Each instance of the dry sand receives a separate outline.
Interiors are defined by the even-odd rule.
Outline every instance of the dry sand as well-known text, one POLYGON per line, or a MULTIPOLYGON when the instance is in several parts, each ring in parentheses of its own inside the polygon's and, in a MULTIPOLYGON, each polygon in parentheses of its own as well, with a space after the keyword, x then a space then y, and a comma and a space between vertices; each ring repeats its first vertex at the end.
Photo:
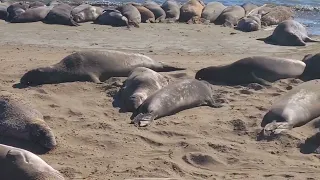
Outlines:
POLYGON ((180 179, 295 179, 317 179, 320 175, 320 155, 300 151, 299 145, 317 131, 310 125, 295 129, 273 141, 257 141, 256 136, 260 129, 261 119, 273 102, 291 86, 296 86, 300 81, 284 80, 274 83, 274 87, 255 90, 243 86, 229 87, 219 87, 219 92, 227 98, 228 102, 223 108, 198 107, 156 120, 152 125, 146 128, 137 128, 130 124, 130 113, 119 113, 117 109, 112 107, 112 95, 118 89, 110 88, 105 84, 96 84, 88 82, 79 82, 40 86, 21 89, 12 87, 27 70, 56 63, 72 52, 83 49, 95 49, 100 50, 111 49, 143 53, 155 59, 173 65, 188 68, 185 72, 192 77, 198 69, 208 66, 229 63, 244 57, 255 55, 266 55, 302 59, 307 53, 317 53, 320 44, 311 43, 304 47, 284 47, 269 45, 255 39, 269 36, 272 31, 263 31, 247 33, 212 25, 158 24, 142 24, 140 28, 134 28, 130 31, 125 28, 116 28, 86 23, 79 27, 71 27, 38 23, 22 24, 8 24, 0 21, 1 89, 22 95, 31 102, 45 116, 45 120, 55 132, 58 144, 57 148, 40 156, 55 168, 63 173, 67 179, 86 179, 90 180, 121 179, 140 177, 164 177, 180 179))

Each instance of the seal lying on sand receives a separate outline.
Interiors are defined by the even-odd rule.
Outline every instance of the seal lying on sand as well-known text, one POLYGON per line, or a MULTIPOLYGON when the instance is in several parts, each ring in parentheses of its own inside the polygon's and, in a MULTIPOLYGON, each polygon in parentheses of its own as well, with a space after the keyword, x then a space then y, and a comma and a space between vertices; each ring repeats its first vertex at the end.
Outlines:
POLYGON ((259 14, 254 14, 245 17, 238 22, 236 29, 246 32, 259 31, 257 30, 261 29, 261 15, 259 14))
POLYGON ((129 76, 126 80, 124 86, 119 92, 120 101, 122 102, 122 105, 126 111, 135 111, 145 100, 145 99, 158 90, 168 85, 168 80, 162 75, 150 69, 143 67, 137 67, 131 72, 129 76))
POLYGON ((125 16, 122 15, 120 11, 113 9, 105 9, 102 14, 94 21, 94 23, 103 25, 120 26, 127 26, 129 29, 129 25, 128 20, 125 16))
POLYGON ((302 61, 290 59, 264 56, 254 56, 241 59, 231 64, 222 66, 213 66, 202 69, 197 72, 195 78, 214 82, 219 83, 235 84, 237 85, 242 84, 255 83, 259 83, 265 85, 270 85, 270 82, 276 81, 280 79, 289 78, 293 78, 298 76, 302 74, 306 65, 302 61))
POLYGON ((306 65, 305 69, 303 73, 299 78, 302 80, 306 81, 316 79, 320 79, 320 73, 319 69, 320 65, 320 53, 316 53, 318 54, 309 54, 304 57, 302 61, 306 64, 306 65))
POLYGON ((174 22, 178 20, 179 20, 180 14, 180 5, 174 0, 167 0, 162 4, 161 8, 165 11, 166 15, 166 19, 170 20, 168 21, 170 22, 174 22))
POLYGON ((29 7, 29 5, 25 3, 21 2, 17 2, 17 3, 12 4, 7 8, 8 16, 6 20, 6 21, 11 22, 12 19, 17 16, 21 14, 26 11, 29 7))
POLYGON ((0 144, 0 176, 2 180, 65 180, 61 173, 54 169, 38 156, 26 150, 6 145, 0 144))
POLYGON ((187 22, 193 19, 194 18, 200 18, 202 13, 202 11, 205 5, 202 1, 203 0, 189 0, 189 1, 185 3, 185 4, 181 6, 180 11, 180 16, 179 21, 182 22, 187 22))
POLYGON ((292 20, 286 20, 279 24, 275 29, 271 36, 270 36, 263 40, 267 43, 270 43, 283 46, 305 46, 307 41, 308 42, 320 42, 310 38, 306 29, 303 25, 296 21, 292 20))
POLYGON ((152 13, 153 11, 153 13, 155 17, 155 21, 158 22, 163 22, 165 20, 166 16, 166 12, 162 9, 160 5, 155 2, 149 0, 148 2, 147 0, 147 2, 143 4, 143 6, 150 10, 152 13))
POLYGON ((51 9, 53 7, 41 6, 39 7, 31 8, 26 10, 26 11, 15 17, 11 20, 11 23, 22 23, 33 22, 42 21, 47 15, 51 9))
POLYGON ((141 15, 137 8, 132 5, 133 4, 128 3, 118 7, 117 10, 118 10, 123 14, 121 15, 125 16, 128 20, 129 25, 132 25, 136 27, 139 27, 139 25, 141 22, 141 15))
POLYGON ((216 20, 224 10, 225 8, 226 10, 226 5, 225 7, 222 3, 218 2, 211 2, 209 3, 205 6, 201 15, 201 17, 205 19, 211 21, 209 22, 214 23, 216 20))
POLYGON ((155 21, 155 16, 152 11, 151 11, 145 7, 137 3, 129 3, 131 4, 135 7, 137 8, 141 15, 141 22, 146 23, 154 23, 155 21))
POLYGON ((219 24, 221 24, 226 27, 230 27, 232 28, 237 25, 239 20, 245 16, 245 10, 240 6, 230 6, 223 10, 223 11, 217 19, 216 23, 219 24))
POLYGON ((100 7, 95 7, 88 4, 81 4, 73 9, 71 13, 75 21, 78 23, 93 21, 94 21, 103 13, 103 9, 100 7))
POLYGON ((182 68, 178 68, 166 65, 155 61, 149 57, 141 54, 121 52, 119 51, 108 50, 103 52, 95 51, 83 51, 74 53, 66 57, 58 63, 50 67, 38 68, 30 71, 25 74, 20 80, 21 84, 30 85, 34 85, 56 83, 68 82, 81 81, 91 81, 99 83, 108 79, 111 77, 123 77, 127 76, 134 68, 139 67, 146 67, 152 69, 156 71, 162 71, 166 72, 168 71, 185 70, 182 68))
POLYGON ((7 19, 9 14, 7 10, 7 9, 9 6, 9 4, 5 3, 0 3, 0 19, 5 20, 7 19))
POLYGON ((155 119, 165 116, 174 114, 183 110, 203 105, 214 107, 221 107, 221 105, 214 100, 213 96, 212 91, 208 83, 193 79, 187 79, 167 86, 159 90, 147 98, 140 106, 137 111, 137 116, 132 120, 135 126, 146 126, 150 123, 155 119))
POLYGON ((294 14, 294 10, 290 7, 283 6, 279 6, 271 7, 269 5, 264 7, 258 12, 262 16, 261 21, 262 25, 265 26, 277 25, 283 21, 293 19, 294 14))
POLYGON ((269 111, 264 117, 261 124, 261 127, 264 127, 264 135, 268 136, 281 133, 283 131, 292 129, 292 128, 301 126, 320 116, 320 80, 313 80, 301 84, 297 86, 284 95, 277 101, 274 103, 269 111))
POLYGON ((43 22, 47 23, 48 24, 57 24, 75 26, 79 26, 79 24, 74 21, 72 16, 71 14, 72 8, 71 6, 67 4, 62 3, 53 7, 47 15, 43 22))
POLYGON ((50 128, 43 119, 43 117, 41 113, 33 108, 29 103, 25 101, 21 98, 13 94, 6 92, 1 91, 0 94, 0 135, 13 137, 16 138, 28 140, 39 144, 49 149, 55 148, 56 144, 55 136, 50 128))

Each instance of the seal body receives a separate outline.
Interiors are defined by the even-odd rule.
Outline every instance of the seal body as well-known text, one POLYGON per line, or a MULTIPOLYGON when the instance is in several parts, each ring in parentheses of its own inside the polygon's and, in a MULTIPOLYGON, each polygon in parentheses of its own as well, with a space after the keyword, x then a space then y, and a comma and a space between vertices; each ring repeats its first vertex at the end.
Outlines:
POLYGON ((214 82, 219 83, 233 84, 240 85, 238 84, 259 83, 265 85, 270 85, 270 83, 281 79, 288 78, 292 78, 297 77, 302 74, 306 65, 302 61, 290 59, 264 56, 254 56, 241 59, 231 64, 222 66, 213 66, 201 69, 196 74, 195 78, 214 82))
POLYGON ((202 11, 205 5, 204 4, 201 0, 189 0, 189 1, 185 3, 185 4, 181 6, 180 11, 180 17, 179 21, 183 22, 187 22, 191 20, 191 19, 197 17, 195 18, 200 18, 201 16, 202 11))
POLYGON ((177 68, 160 63, 155 61, 149 57, 141 54, 121 52, 119 51, 108 50, 103 52, 95 51, 82 51, 71 54, 66 57, 58 63, 50 67, 34 69, 26 73, 20 80, 21 84, 30 85, 37 85, 42 84, 57 83, 79 81, 91 81, 99 83, 108 79, 111 77, 123 77, 128 76, 133 69, 137 67, 146 67, 152 69, 156 71, 169 71, 182 70, 182 68, 177 68))
POLYGON ((186 79, 167 86, 157 91, 146 99, 140 106, 137 111, 137 116, 132 120, 136 126, 145 126, 152 122, 154 119, 174 114, 183 110, 203 105, 206 105, 214 107, 218 107, 218 105, 213 98, 211 89, 207 83, 193 79, 186 79))
POLYGON ((123 106, 125 110, 130 111, 135 111, 145 100, 145 99, 158 90, 168 85, 168 80, 162 75, 150 69, 143 67, 137 67, 130 73, 124 84, 124 86, 119 92, 119 96, 121 100, 123 106))
POLYGON ((20 139, 28 140, 39 144, 49 149, 53 149, 56 145, 56 141, 53 132, 50 128, 45 122, 41 113, 32 107, 32 105, 20 97, 10 93, 6 92, 0 92, 0 134, 4 136, 8 136, 20 139))
POLYGON ((232 28, 237 25, 239 20, 245 16, 245 10, 240 6, 230 6, 223 10, 223 11, 218 18, 216 22, 218 23, 216 24, 221 24, 226 27, 232 27, 232 28))
POLYGON ((241 5, 241 8, 242 6, 245 11, 245 15, 247 15, 254 9, 258 8, 258 6, 254 4, 250 3, 243 3, 245 4, 241 5))
POLYGON ((128 20, 125 16, 122 15, 120 11, 113 9, 106 9, 108 10, 104 10, 102 14, 94 21, 95 23, 103 25, 120 26, 125 26, 129 27, 128 20))
POLYGON ((167 0, 162 4, 161 8, 165 11, 166 15, 166 19, 168 19, 170 21, 174 22, 178 20, 179 20, 180 14, 180 5, 174 0, 167 0))
POLYGON ((209 22, 214 23, 216 20, 220 15, 226 7, 222 3, 218 2, 211 2, 209 3, 205 6, 201 15, 201 17, 205 19, 211 21, 209 22))
POLYGON ((267 6, 259 10, 259 15, 260 13, 262 17, 261 19, 262 25, 265 26, 277 25, 283 21, 292 19, 294 15, 294 12, 292 8, 284 6, 277 6, 273 7, 267 6))
POLYGON ((1 167, 0 175, 2 180, 64 180, 62 174, 53 168, 38 156, 26 150, 6 145, 0 144, 0 169, 1 167))
POLYGON ((51 7, 44 6, 40 6, 40 7, 31 8, 26 10, 26 11, 15 17, 11 20, 11 23, 22 23, 33 22, 42 21, 47 15, 51 9, 51 7))
POLYGON ((320 116, 320 80, 313 80, 301 84, 297 86, 284 95, 278 100, 274 103, 268 113, 264 117, 260 126, 264 127, 264 135, 268 136, 281 133, 283 131, 298 127, 303 125, 320 116))
POLYGON ((152 11, 151 11, 145 7, 137 3, 131 3, 133 6, 137 8, 141 15, 141 22, 146 23, 154 23, 155 21, 155 16, 152 11))
POLYGON ((78 26, 79 24, 74 21, 72 16, 71 14, 72 8, 71 6, 67 4, 62 3, 53 7, 49 12, 44 20, 45 23, 50 24, 57 24, 74 26, 78 26))
POLYGON ((121 15, 125 16, 128 20, 129 25, 134 25, 135 27, 139 27, 139 25, 141 22, 141 15, 137 8, 132 5, 133 4, 127 3, 129 4, 125 4, 117 8, 117 10, 118 10, 123 14, 121 15))
POLYGON ((7 10, 7 8, 10 6, 6 3, 0 3, 0 19, 5 20, 7 19, 9 14, 7 10))
POLYGON ((255 15, 250 15, 245 17, 239 21, 237 25, 237 29, 245 32, 259 31, 257 30, 261 29, 261 15, 259 14, 253 14, 255 15))
POLYGON ((318 67, 320 67, 320 53, 316 53, 318 54, 310 54, 306 55, 302 61, 306 64, 306 67, 303 73, 299 78, 305 81, 316 79, 320 79, 320 72, 318 67))
POLYGON ((152 13, 153 11, 153 13, 155 17, 155 21, 158 22, 163 22, 165 20, 166 16, 166 12, 162 9, 160 5, 155 2, 151 1, 147 1, 147 2, 143 4, 143 6, 150 10, 152 13))
POLYGON ((10 5, 7 9, 8 14, 7 21, 10 22, 11 22, 11 21, 14 17, 18 16, 24 12, 29 8, 29 5, 25 3, 21 2, 16 2, 18 3, 14 3, 10 5))
POLYGON ((308 42, 317 42, 319 41, 313 40, 308 36, 308 33, 306 29, 303 25, 298 22, 294 20, 288 20, 281 22, 275 29, 271 36, 268 37, 264 40, 267 42, 271 42, 278 45, 287 46, 305 46, 307 41, 308 42))
POLYGON ((92 5, 86 4, 81 4, 72 10, 72 13, 71 11, 74 21, 76 21, 78 23, 93 21, 94 21, 103 13, 103 9, 100 7, 90 6, 92 5))

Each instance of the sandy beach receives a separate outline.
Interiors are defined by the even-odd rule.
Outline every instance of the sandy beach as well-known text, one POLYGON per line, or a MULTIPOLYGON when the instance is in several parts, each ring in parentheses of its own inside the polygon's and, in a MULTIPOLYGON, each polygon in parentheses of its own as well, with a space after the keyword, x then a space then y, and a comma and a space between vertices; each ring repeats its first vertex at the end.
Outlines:
POLYGON ((140 28, 127 29, 86 23, 76 27, 38 23, 18 24, 10 24, 0 21, 0 40, 1 66, 0 77, 2 90, 22 95, 34 105, 44 116, 46 121, 55 133, 58 145, 53 151, 36 153, 47 162, 62 173, 68 179, 104 180, 109 179, 151 178, 162 177, 185 180, 202 179, 218 180, 223 179, 263 179, 278 180, 283 179, 314 180, 320 177, 320 156, 305 150, 304 141, 318 132, 311 123, 293 130, 270 142, 256 140, 262 118, 274 101, 291 88, 302 82, 291 79, 282 80, 260 90, 255 90, 251 87, 235 86, 216 86, 217 92, 228 100, 222 108, 198 107, 156 120, 152 125, 145 128, 138 128, 130 123, 131 113, 120 113, 118 109, 112 106, 113 96, 119 88, 88 82, 79 82, 23 88, 14 88, 24 73, 31 69, 54 64, 73 52, 84 49, 101 50, 109 49, 141 53, 171 65, 187 68, 185 71, 173 72, 163 74, 185 73, 192 78, 197 70, 207 66, 227 64, 248 56, 263 55, 292 58, 300 60, 307 54, 319 52, 320 44, 310 43, 305 47, 284 47, 266 44, 255 39, 267 37, 273 32, 264 30, 248 33, 213 25, 161 24, 141 24, 140 28))

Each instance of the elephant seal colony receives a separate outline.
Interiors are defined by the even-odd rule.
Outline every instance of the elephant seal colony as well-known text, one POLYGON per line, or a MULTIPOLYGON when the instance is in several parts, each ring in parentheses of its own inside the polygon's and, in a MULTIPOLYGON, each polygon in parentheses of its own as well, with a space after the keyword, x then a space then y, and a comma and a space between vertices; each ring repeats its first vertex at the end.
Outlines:
POLYGON ((198 80, 192 79, 186 79, 188 80, 183 80, 174 84, 169 85, 157 91, 146 99, 139 107, 136 113, 137 114, 132 121, 135 125, 141 127, 146 126, 152 122, 155 119, 165 116, 171 115, 183 110, 203 105, 214 107, 221 107, 221 104, 216 102, 213 95, 212 91, 207 83, 198 80))
POLYGON ((290 78, 294 78, 300 76, 303 72, 306 65, 301 61, 296 60, 292 59, 271 57, 265 56, 254 56, 241 59, 231 64, 222 66, 213 66, 201 69, 196 73, 195 78, 198 79, 205 80, 216 83, 238 84, 242 84, 257 83, 264 85, 270 85, 270 83, 281 79, 290 78))
POLYGON ((133 112, 134 111, 153 93, 158 90, 168 85, 168 79, 164 76, 150 69, 143 67, 137 67, 130 73, 124 84, 124 86, 119 92, 119 97, 125 110, 133 112))
POLYGON ((264 136, 270 136, 275 135, 287 130, 304 125, 314 119, 320 116, 320 80, 313 80, 301 84, 296 87, 280 98, 279 100, 274 103, 269 111, 264 117, 261 125, 264 129, 264 136))
POLYGON ((1 144, 0 145, 0 166, 1 170, 0 172, 0 176, 2 180, 65 180, 61 173, 56 170, 49 165, 43 160, 39 157, 31 152, 18 148, 1 144))
POLYGON ((38 111, 32 107, 32 105, 22 98, 18 96, 1 90, 0 95, 0 135, 5 136, 13 137, 15 138, 27 140, 38 144, 46 148, 51 149, 55 147, 57 143, 56 142, 55 137, 53 132, 43 119, 43 115, 38 111))
POLYGON ((52 66, 48 67, 34 69, 28 72, 21 78, 20 83, 26 85, 35 85, 57 83, 69 82, 78 81, 91 81, 97 83, 99 83, 108 79, 111 77, 120 76, 127 76, 134 68, 139 67, 147 67, 156 71, 163 72, 181 70, 185 70, 182 68, 178 68, 163 64, 164 63, 157 62, 147 56, 141 54, 133 53, 128 53, 117 51, 110 50, 105 52, 83 51, 74 53, 66 57, 58 63, 52 66))

